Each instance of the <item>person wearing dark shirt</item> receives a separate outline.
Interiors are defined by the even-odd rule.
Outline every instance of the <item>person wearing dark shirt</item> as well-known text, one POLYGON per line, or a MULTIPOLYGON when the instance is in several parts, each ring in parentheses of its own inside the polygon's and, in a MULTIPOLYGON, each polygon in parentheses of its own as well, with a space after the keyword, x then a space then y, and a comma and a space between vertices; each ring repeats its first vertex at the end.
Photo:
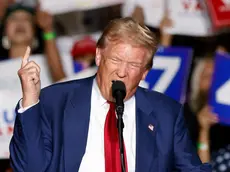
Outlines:
MULTIPOLYGON (((213 114, 212 109, 208 104, 208 99, 209 89, 211 85, 212 80, 212 76, 214 69, 214 61, 212 57, 208 57, 199 61, 195 68, 192 78, 191 85, 191 92, 189 102, 184 104, 185 118, 193 142, 197 147, 198 153, 203 163, 204 162, 212 162, 213 166, 217 168, 216 170, 218 171, 219 165, 218 168, 215 161, 218 156, 218 152, 223 154, 223 149, 227 150, 227 148, 230 143, 230 137, 227 137, 230 132, 230 127, 222 125, 218 123, 218 114, 213 114)), ((230 166, 226 169, 230 170, 230 166)))

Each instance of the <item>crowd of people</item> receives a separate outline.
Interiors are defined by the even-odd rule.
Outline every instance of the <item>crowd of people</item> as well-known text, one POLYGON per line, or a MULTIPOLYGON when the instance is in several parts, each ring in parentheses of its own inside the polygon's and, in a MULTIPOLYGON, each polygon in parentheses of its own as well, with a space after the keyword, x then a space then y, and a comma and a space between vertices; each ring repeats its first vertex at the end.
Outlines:
MULTIPOLYGON (((184 46, 193 48, 193 56, 192 65, 188 82, 187 94, 186 101, 184 105, 184 115, 190 134, 192 140, 197 149, 199 155, 202 162, 211 162, 213 166, 214 171, 230 171, 230 138, 228 135, 230 127, 218 124, 218 114, 212 114, 212 107, 208 107, 208 95, 211 84, 215 61, 214 57, 216 52, 223 53, 230 53, 230 47, 229 41, 230 37, 230 31, 222 32, 216 35, 207 37, 200 37, 180 35, 174 35, 164 32, 164 28, 171 27, 173 23, 166 10, 162 19, 161 19, 159 27, 155 26, 154 21, 151 21, 151 15, 145 5, 140 3, 135 4, 133 0, 131 9, 130 2, 115 8, 114 12, 118 12, 120 16, 129 16, 140 23, 148 26, 150 30, 157 34, 158 44, 164 46, 184 46)), ((14 0, 4 0, 0 2, 0 62, 22 57, 27 47, 30 46, 32 50, 32 54, 44 54, 52 77, 53 82, 57 82, 66 78, 67 76, 63 67, 61 57, 61 53, 56 44, 56 39, 58 35, 56 32, 58 25, 55 25, 54 16, 40 9, 39 4, 35 7, 27 6, 26 4, 14 2, 14 0)), ((75 63, 74 72, 76 73, 85 69, 95 67, 94 57, 96 52, 96 41, 89 36, 86 36, 79 40, 75 40, 70 52, 69 52, 75 63)), ((0 160, 0 171, 10 171, 9 160, 0 160)))

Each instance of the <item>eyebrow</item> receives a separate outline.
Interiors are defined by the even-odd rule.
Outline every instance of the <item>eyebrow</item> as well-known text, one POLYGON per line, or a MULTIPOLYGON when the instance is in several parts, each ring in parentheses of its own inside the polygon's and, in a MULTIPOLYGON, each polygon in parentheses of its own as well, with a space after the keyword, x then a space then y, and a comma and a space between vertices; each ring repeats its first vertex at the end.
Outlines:
MULTIPOLYGON (((143 63, 142 62, 130 61, 126 61, 124 62, 135 64, 142 65, 143 63)), ((117 59, 123 61, 125 61, 123 59, 118 57, 117 55, 112 55, 114 56, 108 57, 112 59, 117 59)))

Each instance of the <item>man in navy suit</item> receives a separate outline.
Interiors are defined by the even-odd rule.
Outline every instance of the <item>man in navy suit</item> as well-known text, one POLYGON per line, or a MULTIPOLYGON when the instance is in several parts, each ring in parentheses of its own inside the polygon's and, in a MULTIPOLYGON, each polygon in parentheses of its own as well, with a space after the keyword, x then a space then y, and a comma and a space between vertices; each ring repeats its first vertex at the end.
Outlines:
POLYGON ((14 134, 10 144, 10 154, 11 164, 14 170, 18 172, 72 172, 76 171, 83 172, 90 172, 94 171, 101 172, 121 172, 117 143, 116 134, 110 134, 110 131, 115 131, 117 127, 111 127, 108 118, 116 120, 115 111, 112 109, 114 100, 112 96, 111 89, 112 81, 117 80, 123 81, 126 87, 125 108, 123 117, 124 121, 124 139, 126 171, 133 172, 167 172, 175 170, 186 172, 193 171, 191 172, 211 171, 211 167, 207 164, 202 164, 188 136, 188 132, 184 123, 182 105, 162 94, 142 88, 138 87, 140 80, 144 79, 148 72, 152 66, 152 58, 156 51, 157 43, 154 34, 145 27, 140 25, 129 18, 122 18, 111 21, 104 31, 100 39, 98 40, 95 61, 98 67, 98 71, 96 76, 80 80, 76 80, 57 84, 48 87, 40 91, 40 80, 39 76, 40 70, 39 66, 34 62, 28 60, 30 49, 28 48, 22 62, 21 68, 18 72, 21 81, 23 97, 19 102, 16 108, 17 117, 16 117, 14 134))

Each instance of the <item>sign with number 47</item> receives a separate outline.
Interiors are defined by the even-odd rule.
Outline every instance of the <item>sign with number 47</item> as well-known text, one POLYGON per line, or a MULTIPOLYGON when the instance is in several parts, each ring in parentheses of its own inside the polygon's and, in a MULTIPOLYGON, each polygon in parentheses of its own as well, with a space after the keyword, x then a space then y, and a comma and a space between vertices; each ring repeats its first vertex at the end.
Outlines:
POLYGON ((209 103, 213 108, 213 112, 217 114, 218 114, 220 122, 220 123, 230 125, 230 55, 226 54, 216 54, 215 60, 215 64, 213 77, 212 84, 210 91, 210 96, 209 103))
POLYGON ((154 58, 153 62, 153 66, 151 70, 149 72, 144 82, 143 80, 140 85, 143 87, 163 93, 172 98, 184 104, 186 89, 187 81, 190 68, 190 66, 192 58, 192 49, 188 48, 181 48, 171 47, 163 48, 165 47, 160 47, 157 52, 154 58))

